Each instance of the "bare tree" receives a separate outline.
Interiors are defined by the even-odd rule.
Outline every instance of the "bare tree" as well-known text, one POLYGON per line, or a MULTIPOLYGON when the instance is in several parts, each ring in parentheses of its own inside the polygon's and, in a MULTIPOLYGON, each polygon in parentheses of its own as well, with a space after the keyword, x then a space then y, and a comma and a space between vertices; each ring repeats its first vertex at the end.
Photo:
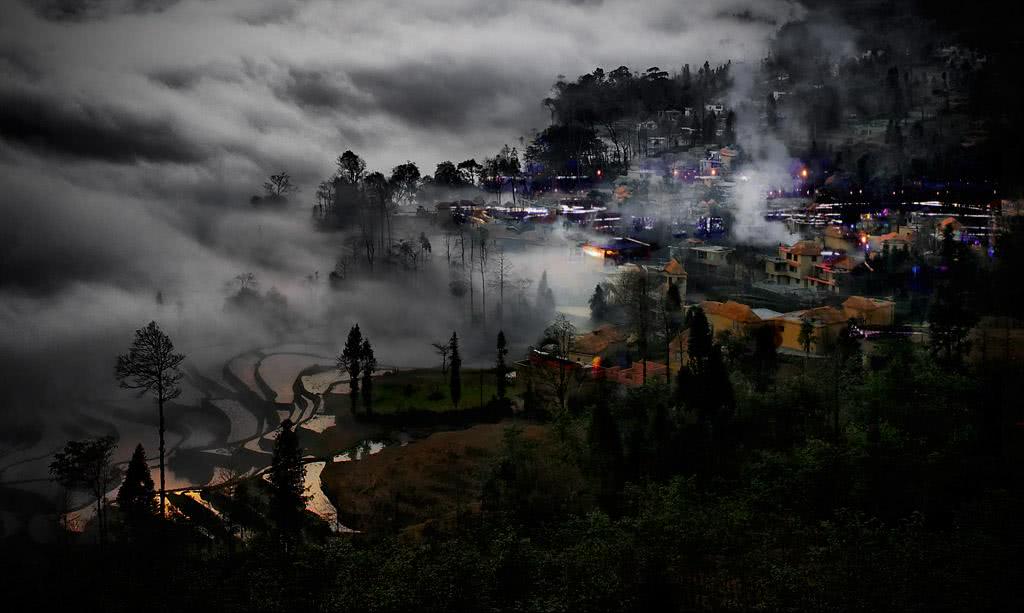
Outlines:
POLYGON ((545 348, 550 348, 556 358, 554 367, 548 366, 542 366, 538 369, 542 374, 547 385, 558 400, 560 409, 564 410, 566 406, 566 399, 571 386, 576 380, 575 372, 576 368, 574 364, 570 362, 569 356, 575 345, 577 330, 564 314, 558 313, 553 321, 545 330, 543 335, 542 344, 545 348))
POLYGON ((461 225, 457 229, 457 234, 460 250, 461 263, 463 268, 465 268, 465 233, 461 225))
POLYGON ((254 289, 258 286, 258 282, 254 273, 250 272, 241 273, 234 278, 235 281, 239 282, 239 290, 250 289, 254 289))
POLYGON ((615 300, 625 311, 627 325, 634 334, 637 340, 637 344, 642 362, 642 380, 646 384, 648 353, 655 305, 657 301, 652 295, 652 287, 646 271, 641 270, 627 271, 620 274, 613 285, 613 293, 615 300))
POLYGON ((331 213, 334 205, 335 193, 335 187, 333 181, 323 181, 318 186, 316 193, 316 205, 318 208, 318 212, 321 217, 325 216, 331 213))
POLYGON ((292 183, 290 175, 284 171, 280 172, 282 173, 271 175, 263 185, 265 191, 268 196, 274 198, 284 198, 289 194, 298 191, 298 187, 292 183))
POLYGON ((479 230, 479 260, 481 283, 482 311, 481 309, 483 327, 486 327, 486 275, 490 250, 488 233, 485 227, 479 230))
POLYGON ((504 297, 506 288, 510 285, 512 281, 511 277, 514 270, 512 263, 506 255, 504 249, 499 247, 496 251, 496 256, 492 270, 491 286, 498 290, 499 298, 497 311, 499 323, 503 322, 504 304, 504 297))
POLYGON ((450 267, 451 264, 451 247, 454 240, 455 236, 450 230, 446 230, 443 235, 443 241, 445 246, 447 263, 450 267))
POLYGON ((156 398, 159 415, 160 510, 163 517, 166 513, 165 464, 165 424, 164 409, 165 403, 178 397, 181 392, 179 384, 183 376, 179 369, 185 358, 184 354, 175 353, 173 344, 170 339, 152 320, 145 328, 137 330, 128 354, 118 356, 115 373, 122 388, 139 390, 141 395, 148 393, 156 398))
POLYGON ((512 286, 515 292, 516 304, 521 311, 528 307, 527 296, 534 280, 525 277, 517 276, 512 281, 512 286))
POLYGON ((451 350, 451 345, 448 341, 444 343, 431 343, 437 354, 441 356, 442 360, 442 374, 447 375, 447 368, 448 364, 447 360, 451 350))

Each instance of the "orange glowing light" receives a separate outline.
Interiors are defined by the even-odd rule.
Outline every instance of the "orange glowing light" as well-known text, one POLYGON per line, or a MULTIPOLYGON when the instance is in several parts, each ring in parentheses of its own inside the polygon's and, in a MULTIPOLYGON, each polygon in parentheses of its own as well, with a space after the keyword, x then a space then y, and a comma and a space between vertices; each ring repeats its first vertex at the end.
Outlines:
POLYGON ((593 368, 600 368, 601 366, 601 357, 599 356, 595 356, 592 361, 592 364, 591 364, 593 368))
POLYGON ((711 174, 712 176, 716 176, 717 174, 717 169, 712 168, 711 170, 711 174))
POLYGON ((803 178, 807 178, 808 176, 808 171, 807 169, 803 169, 802 171, 801 169, 801 175, 803 178))
POLYGON ((583 245, 582 251, 586 254, 593 257, 597 257, 604 258, 605 254, 604 250, 598 247, 591 245, 583 245))

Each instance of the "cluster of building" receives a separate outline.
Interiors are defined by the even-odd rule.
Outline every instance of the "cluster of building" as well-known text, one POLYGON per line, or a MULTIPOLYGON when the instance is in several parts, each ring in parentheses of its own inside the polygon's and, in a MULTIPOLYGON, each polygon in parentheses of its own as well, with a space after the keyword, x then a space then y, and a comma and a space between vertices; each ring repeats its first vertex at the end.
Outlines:
POLYGON ((731 301, 722 302, 706 301, 701 304, 716 335, 728 331, 735 334, 749 334, 761 327, 768 326, 774 329, 777 347, 782 351, 805 353, 805 348, 800 340, 801 330, 808 324, 812 327, 810 353, 816 355, 827 353, 834 345, 840 333, 852 320, 862 326, 879 327, 892 326, 895 318, 895 302, 888 300, 851 295, 839 306, 822 306, 785 313, 763 308, 754 308, 742 303, 731 301))

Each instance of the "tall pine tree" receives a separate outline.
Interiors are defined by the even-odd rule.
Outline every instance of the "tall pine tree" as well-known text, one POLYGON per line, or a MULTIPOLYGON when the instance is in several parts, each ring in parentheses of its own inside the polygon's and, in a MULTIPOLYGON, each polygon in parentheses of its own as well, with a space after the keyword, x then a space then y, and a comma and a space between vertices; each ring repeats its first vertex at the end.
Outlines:
POLYGON ((128 464, 123 482, 117 493, 117 499, 119 508, 124 521, 133 539, 139 539, 151 525, 157 511, 156 494, 145 451, 142 445, 138 444, 128 464))
POLYGON ((498 332, 496 346, 496 365, 495 369, 496 381, 496 393, 499 400, 505 399, 507 385, 506 376, 507 372, 506 359, 508 351, 506 338, 502 330, 498 332))
POLYGON ((373 350, 372 346, 368 339, 364 339, 360 351, 360 355, 362 374, 362 397, 364 409, 368 415, 372 414, 373 406, 373 381, 372 376, 378 365, 373 350))
POLYGON ((281 424, 279 435, 275 443, 269 476, 272 491, 270 499, 270 512, 280 537, 287 542, 293 540, 300 535, 306 500, 304 480, 305 468, 302 459, 302 451, 291 420, 286 418, 281 424))
POLYGON ((355 409, 359 392, 359 382, 362 365, 361 353, 362 349, 362 335, 357 323, 351 328, 342 352, 337 359, 337 366, 340 374, 349 374, 350 397, 353 412, 355 409))
POLYGON ((607 316, 608 310, 608 306, 604 290, 600 284, 596 285, 589 302, 591 319, 598 322, 604 321, 607 316))
POLYGON ((115 374, 122 388, 140 390, 140 393, 149 393, 157 400, 159 424, 160 510, 162 516, 166 511, 165 468, 165 423, 164 408, 166 403, 178 397, 181 392, 179 383, 183 376, 179 368, 186 356, 174 352, 174 346, 171 340, 159 327, 154 320, 144 328, 137 330, 129 353, 120 355, 117 359, 115 374))
POLYGON ((458 409, 461 399, 461 366, 462 362, 459 349, 457 334, 454 331, 449 342, 450 348, 450 372, 449 385, 450 395, 454 408, 458 409))

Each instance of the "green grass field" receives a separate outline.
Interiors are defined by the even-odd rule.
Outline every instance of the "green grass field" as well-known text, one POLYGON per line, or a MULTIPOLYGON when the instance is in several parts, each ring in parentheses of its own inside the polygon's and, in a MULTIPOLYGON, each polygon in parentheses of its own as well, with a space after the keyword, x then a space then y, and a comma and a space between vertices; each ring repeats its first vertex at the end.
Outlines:
MULTIPOLYGON (((425 411, 445 412, 454 409, 449 392, 448 377, 438 369, 419 369, 385 375, 375 379, 373 394, 374 400, 373 409, 375 413, 384 414, 418 410, 425 411)), ((459 408, 467 408, 479 406, 482 392, 483 402, 489 401, 496 393, 495 375, 488 370, 464 369, 462 373, 462 396, 459 408)), ((510 384, 507 389, 507 394, 512 395, 517 392, 516 387, 510 384)))

